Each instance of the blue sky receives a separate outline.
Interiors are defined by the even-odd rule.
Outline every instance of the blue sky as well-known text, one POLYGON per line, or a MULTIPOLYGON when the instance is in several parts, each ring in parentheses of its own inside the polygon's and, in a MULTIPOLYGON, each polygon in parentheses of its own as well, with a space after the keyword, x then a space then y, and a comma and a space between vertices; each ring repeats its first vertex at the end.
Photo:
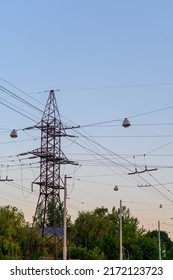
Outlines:
MULTIPOLYGON (((172 154, 173 142, 172 124, 173 100, 172 90, 173 86, 173 58, 172 51, 173 39, 172 18, 173 2, 168 0, 164 1, 155 0, 149 1, 106 0, 40 1, 7 0, 0 2, 1 49, 0 84, 39 108, 43 111, 48 95, 48 90, 53 89, 59 89, 56 93, 58 106, 64 122, 70 125, 74 124, 85 125, 116 120, 99 126, 88 126, 72 132, 78 136, 74 143, 68 142, 63 144, 63 148, 68 157, 78 161, 81 165, 80 169, 72 167, 62 171, 73 175, 73 179, 69 183, 69 212, 75 220, 78 210, 89 210, 102 205, 110 208, 114 205, 119 208, 119 200, 122 199, 124 204, 131 209, 132 214, 140 219, 142 224, 149 229, 157 228, 157 221, 161 219, 161 228, 169 231, 173 238, 172 214, 173 202, 172 154), (143 169, 146 163, 148 168, 158 167, 157 171, 139 175, 128 176, 128 170, 143 169), (131 121, 131 127, 127 129, 122 128, 121 123, 126 116, 131 121), (112 189, 116 183, 119 187, 119 191, 115 193, 112 189), (138 185, 152 184, 152 187, 139 188, 138 185), (89 147, 94 150, 91 154, 85 149, 89 147), (91 139, 97 142, 93 148, 91 144, 91 139), (78 134, 83 133, 87 139, 78 134), (83 149, 77 144, 84 145, 83 149), (16 86, 20 91, 11 85, 16 86), (160 203, 163 207, 159 208, 160 203)), ((0 115, 2 121, 0 127, 1 179, 8 173, 14 179, 15 187, 1 182, 0 189, 1 193, 0 200, 1 204, 13 203, 23 210, 27 219, 31 220, 36 204, 37 196, 29 193, 31 182, 40 171, 29 162, 29 168, 25 170, 21 163, 26 161, 14 156, 40 146, 39 131, 22 131, 25 127, 34 125, 32 121, 0 103, 0 115), (12 142, 8 132, 14 128, 18 130, 19 137, 12 142), (13 162, 16 166, 12 167, 13 162)), ((1 90, 1 98, 21 109, 28 109, 1 90)), ((39 121, 42 115, 39 111, 31 110, 33 120, 39 121)))

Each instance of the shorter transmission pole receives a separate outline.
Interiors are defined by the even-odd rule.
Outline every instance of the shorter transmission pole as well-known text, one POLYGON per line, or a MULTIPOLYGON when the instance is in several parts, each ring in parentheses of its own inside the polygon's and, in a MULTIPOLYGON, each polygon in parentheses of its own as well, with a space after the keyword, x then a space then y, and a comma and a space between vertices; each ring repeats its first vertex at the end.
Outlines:
POLYGON ((160 221, 158 221, 158 236, 159 250, 159 260, 163 259, 161 257, 161 243, 160 230, 160 221))
POLYGON ((67 260, 67 203, 66 205, 67 197, 67 178, 71 178, 73 177, 68 177, 66 174, 64 177, 64 222, 63 227, 64 237, 63 241, 64 239, 63 246, 63 260, 67 260))
POLYGON ((123 260, 122 243, 122 216, 123 212, 122 214, 123 210, 122 205, 122 200, 120 200, 120 260, 123 260))

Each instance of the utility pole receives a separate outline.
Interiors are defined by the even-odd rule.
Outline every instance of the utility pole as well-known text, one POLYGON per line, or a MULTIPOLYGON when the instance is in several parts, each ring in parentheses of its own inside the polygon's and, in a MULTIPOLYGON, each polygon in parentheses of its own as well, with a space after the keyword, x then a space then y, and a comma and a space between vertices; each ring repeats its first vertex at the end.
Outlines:
POLYGON ((160 221, 158 221, 158 236, 159 250, 159 260, 163 259, 161 257, 161 243, 160 230, 160 221))
POLYGON ((123 253, 122 248, 123 250, 122 241, 122 216, 123 212, 122 214, 123 210, 122 205, 122 200, 120 200, 120 260, 123 260, 123 253))
POLYGON ((60 191, 64 189, 65 191, 64 182, 61 175, 61 166, 67 164, 73 164, 73 162, 68 160, 63 152, 61 148, 61 143, 62 137, 75 137, 66 134, 66 129, 72 129, 67 127, 64 127, 61 121, 60 115, 56 101, 55 94, 53 90, 51 90, 45 107, 41 121, 34 127, 40 129, 41 133, 41 147, 30 152, 32 154, 40 158, 40 173, 39 175, 32 184, 32 190, 34 184, 39 185, 39 195, 34 217, 33 222, 32 229, 36 228, 38 232, 41 233, 41 244, 39 245, 42 249, 45 244, 48 244, 47 249, 50 249, 50 254, 54 253, 53 254, 53 259, 57 259, 58 255, 58 251, 62 250, 62 235, 60 238, 58 234, 60 228, 61 230, 63 226, 63 207, 61 202, 60 191), (51 221, 51 225, 47 228, 47 224, 48 214, 51 221), (57 209, 61 211, 61 215, 58 216, 61 219, 57 220, 57 209), (52 246, 53 248, 49 248, 52 246))
POLYGON ((67 260, 67 208, 66 204, 67 198, 67 178, 71 178, 73 177, 68 177, 66 174, 64 177, 64 225, 63 227, 64 231, 63 229, 64 235, 63 250, 63 260, 67 260))

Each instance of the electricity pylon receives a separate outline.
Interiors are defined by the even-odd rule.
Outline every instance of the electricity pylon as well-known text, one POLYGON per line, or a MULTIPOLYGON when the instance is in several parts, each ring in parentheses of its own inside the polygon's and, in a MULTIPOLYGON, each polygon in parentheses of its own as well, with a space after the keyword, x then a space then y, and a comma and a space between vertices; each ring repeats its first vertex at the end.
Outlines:
POLYGON ((66 157, 61 148, 61 141, 62 137, 70 136, 66 134, 66 129, 63 125, 61 121, 60 115, 56 101, 55 94, 53 90, 51 90, 45 107, 41 121, 35 127, 41 130, 41 147, 30 152, 34 155, 40 157, 40 173, 39 175, 32 184, 32 189, 34 184, 39 185, 39 195, 34 217, 33 220, 33 225, 32 229, 36 228, 41 234, 41 242, 40 246, 42 246, 49 241, 49 248, 52 244, 51 254, 52 253, 54 259, 57 259, 58 244, 62 244, 63 234, 61 238, 58 237, 58 229, 63 226, 63 221, 59 221, 57 225, 56 209, 59 209, 61 212, 61 217, 63 217, 63 209, 61 201, 60 192, 64 187, 64 182, 61 176, 61 165, 68 164, 73 164, 66 157), (49 212, 49 219, 51 217, 52 226, 47 228, 47 220, 48 210, 49 212))

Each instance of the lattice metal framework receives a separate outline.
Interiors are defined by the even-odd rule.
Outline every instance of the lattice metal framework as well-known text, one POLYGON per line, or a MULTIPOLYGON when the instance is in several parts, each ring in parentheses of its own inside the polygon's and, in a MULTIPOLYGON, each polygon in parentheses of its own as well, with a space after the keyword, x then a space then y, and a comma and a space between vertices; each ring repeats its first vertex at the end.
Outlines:
POLYGON ((62 124, 58 108, 56 101, 55 94, 53 90, 51 90, 45 108, 41 121, 36 127, 41 130, 41 147, 31 152, 34 155, 40 157, 40 174, 32 184, 36 184, 39 185, 39 195, 35 213, 33 223, 33 228, 39 225, 39 231, 41 231, 42 241, 42 245, 51 239, 53 246, 52 251, 54 259, 57 259, 57 244, 59 244, 60 240, 57 235, 58 229, 62 224, 58 225, 56 221, 56 214, 55 210, 61 203, 60 194, 60 190, 64 188, 64 183, 61 177, 61 165, 70 163, 66 157, 61 149, 61 138, 67 136, 64 126, 62 124), (47 221, 47 214, 48 208, 51 203, 52 209, 52 218, 53 224, 49 232, 48 230, 47 221))

